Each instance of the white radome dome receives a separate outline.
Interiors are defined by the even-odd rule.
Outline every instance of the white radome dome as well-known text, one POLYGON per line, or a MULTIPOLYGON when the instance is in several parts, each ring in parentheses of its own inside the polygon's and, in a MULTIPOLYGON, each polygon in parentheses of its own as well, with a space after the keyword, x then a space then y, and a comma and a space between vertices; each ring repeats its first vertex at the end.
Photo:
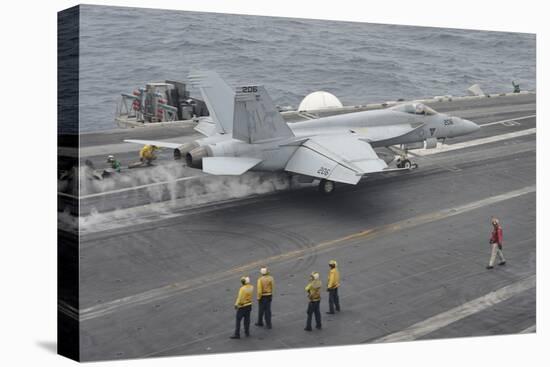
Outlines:
POLYGON ((304 98, 300 104, 298 110, 303 111, 317 110, 331 108, 339 107, 343 107, 343 106, 339 99, 331 93, 323 91, 318 91, 311 93, 304 98))

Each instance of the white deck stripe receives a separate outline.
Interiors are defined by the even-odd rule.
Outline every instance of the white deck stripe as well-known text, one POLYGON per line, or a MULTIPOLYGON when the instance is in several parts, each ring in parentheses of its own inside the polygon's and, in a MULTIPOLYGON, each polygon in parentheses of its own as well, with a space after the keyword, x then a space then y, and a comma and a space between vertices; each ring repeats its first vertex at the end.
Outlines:
POLYGON ((519 332, 521 334, 531 333, 536 332, 536 324, 533 325, 519 332))
POLYGON ((459 320, 484 310, 508 299, 522 292, 535 287, 536 281, 535 274, 520 281, 504 287, 456 307, 415 324, 401 331, 391 334, 379 339, 374 342, 392 342, 411 341, 419 338, 459 320))
POLYGON ((415 152, 416 155, 423 156, 431 155, 440 153, 462 149, 474 146, 492 143, 515 138, 528 135, 535 134, 536 132, 536 128, 531 128, 514 132, 497 135, 485 138, 482 138, 455 144, 449 145, 443 145, 438 143, 437 148, 420 151, 415 152))
POLYGON ((503 124, 508 122, 517 121, 518 121, 531 118, 536 117, 536 113, 532 115, 524 116, 516 118, 498 121, 492 122, 491 123, 479 124, 480 127, 486 127, 498 124, 503 124))
MULTIPOLYGON (((174 180, 166 181, 154 182, 154 183, 135 186, 104 192, 80 196, 80 199, 86 199, 96 197, 113 194, 136 190, 143 188, 151 187, 155 186, 168 184, 183 181, 199 178, 204 176, 189 176, 187 177, 182 177, 174 180)), ((64 195, 75 198, 77 197, 67 194, 64 195)))

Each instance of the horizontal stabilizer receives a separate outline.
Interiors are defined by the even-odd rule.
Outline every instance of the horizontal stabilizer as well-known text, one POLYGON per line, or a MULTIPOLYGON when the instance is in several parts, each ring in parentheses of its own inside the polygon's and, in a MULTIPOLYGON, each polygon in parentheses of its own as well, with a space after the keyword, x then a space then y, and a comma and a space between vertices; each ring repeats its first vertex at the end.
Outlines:
POLYGON ((154 145, 158 147, 166 148, 175 149, 179 148, 182 144, 183 143, 178 143, 159 141, 139 140, 135 140, 127 139, 129 140, 124 140, 124 142, 143 145, 154 145))
POLYGON ((241 175, 257 165, 262 161, 261 159, 245 157, 207 157, 202 160, 203 172, 215 175, 241 175))

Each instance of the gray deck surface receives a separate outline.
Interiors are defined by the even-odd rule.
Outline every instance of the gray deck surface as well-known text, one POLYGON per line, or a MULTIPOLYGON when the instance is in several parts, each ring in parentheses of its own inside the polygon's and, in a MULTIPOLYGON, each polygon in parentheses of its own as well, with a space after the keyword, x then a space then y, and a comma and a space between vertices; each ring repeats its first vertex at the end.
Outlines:
MULTIPOLYGON (((81 354, 83 360, 93 360, 188 354, 231 352, 371 342, 393 335, 439 315, 443 323, 433 330, 423 327, 414 339, 426 339, 516 333, 532 327, 536 323, 534 286, 496 297, 488 304, 477 300, 509 285, 513 286, 535 275, 536 137, 535 133, 434 155, 418 160, 420 168, 412 172, 391 174, 362 181, 356 186, 339 185, 334 195, 325 197, 310 188, 275 193, 188 210, 184 207, 136 221, 135 226, 126 222, 111 229, 90 231, 81 237, 81 354), (242 274, 250 274, 255 283, 260 266, 266 264, 277 281, 273 304, 273 330, 252 327, 252 337, 229 341, 234 325, 233 304, 242 274), (329 259, 337 259, 343 277, 340 292, 342 312, 333 316, 326 315, 328 296, 322 293, 323 330, 308 333, 303 330, 307 303, 303 290, 310 272, 319 271, 325 284, 329 259), (488 242, 491 214, 501 218, 505 238, 504 251, 509 264, 489 271, 485 269, 490 253, 488 242), (475 305, 457 319, 454 310, 471 301, 475 305)), ((535 95, 509 99, 449 103, 436 109, 453 111, 480 124, 535 114, 535 95)), ((535 128, 535 118, 528 118, 510 126, 498 124, 482 128, 478 133, 448 142, 453 144, 535 128)), ((115 209, 125 200, 114 194, 107 199, 115 209)), ((82 206, 93 206, 97 201, 82 201, 82 206)), ((98 139, 93 144, 115 144, 98 139)), ((254 304, 252 320, 258 315, 254 304)))

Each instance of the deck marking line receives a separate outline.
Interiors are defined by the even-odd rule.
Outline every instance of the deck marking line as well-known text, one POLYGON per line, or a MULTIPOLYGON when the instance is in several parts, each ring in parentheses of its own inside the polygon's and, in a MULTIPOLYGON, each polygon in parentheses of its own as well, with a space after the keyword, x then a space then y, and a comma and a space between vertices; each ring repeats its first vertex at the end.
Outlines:
POLYGON ((492 122, 491 123, 479 124, 480 127, 486 127, 498 124, 502 124, 506 126, 508 126, 506 123, 519 121, 535 117, 537 116, 534 114, 532 115, 524 116, 516 118, 503 120, 492 122))
POLYGON ((98 193, 81 196, 80 197, 81 200, 96 197, 113 194, 125 192, 155 186, 168 184, 172 184, 176 182, 185 181, 205 176, 185 176, 187 177, 182 177, 174 180, 157 182, 130 187, 98 193))
POLYGON ((475 146, 497 142, 523 136, 534 134, 536 133, 536 128, 531 128, 527 129, 509 133, 483 138, 473 140, 449 145, 445 145, 438 143, 436 148, 423 150, 420 150, 414 153, 421 156, 431 155, 451 151, 462 149, 470 147, 475 146))
POLYGON ((515 283, 508 285, 497 290, 441 313, 417 323, 403 330, 375 340, 376 343, 385 342, 393 342, 412 341, 444 327, 452 323, 484 310, 508 299, 524 291, 534 288, 536 283, 536 276, 532 275, 515 283))
POLYGON ((525 329, 520 331, 519 333, 521 334, 532 333, 536 332, 536 324, 535 324, 525 329))

